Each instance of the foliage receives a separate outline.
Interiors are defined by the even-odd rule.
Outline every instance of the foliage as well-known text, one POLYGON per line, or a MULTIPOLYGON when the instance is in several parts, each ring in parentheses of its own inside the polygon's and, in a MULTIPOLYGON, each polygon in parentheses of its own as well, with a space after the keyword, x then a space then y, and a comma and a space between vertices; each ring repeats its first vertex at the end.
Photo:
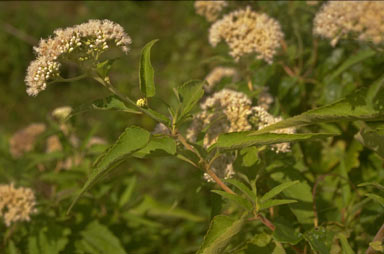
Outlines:
POLYGON ((277 19, 285 35, 283 46, 270 65, 250 55, 237 62, 228 56, 228 48, 223 44, 213 49, 201 35, 207 33, 209 28, 205 20, 194 13, 192 2, 116 2, 100 3, 82 2, 42 3, 36 12, 37 3, 0 4, 1 9, 16 13, 12 17, 3 10, 0 14, 7 34, 0 34, 0 53, 6 57, 0 68, 2 83, 0 99, 5 104, 0 118, 0 163, 0 184, 13 184, 32 188, 36 194, 37 211, 28 222, 17 222, 8 227, 0 220, 0 253, 108 253, 196 253, 200 254, 229 253, 239 254, 256 253, 383 253, 384 161, 384 77, 381 70, 384 60, 381 48, 352 40, 341 40, 336 47, 330 47, 329 41, 313 36, 311 24, 319 5, 310 5, 305 2, 240 2, 228 2, 227 9, 233 10, 248 5, 277 19), (128 56, 119 58, 106 54, 94 64, 82 69, 69 64, 64 71, 69 78, 85 74, 89 79, 75 81, 76 85, 48 85, 47 91, 32 99, 23 96, 19 88, 26 65, 25 59, 32 58, 29 43, 59 27, 91 17, 109 16, 128 30, 135 46, 128 56), (200 104, 209 98, 208 82, 204 80, 210 70, 219 65, 237 69, 237 78, 224 78, 214 86, 215 91, 227 88, 243 92, 255 104, 266 90, 275 99, 268 111, 274 117, 283 116, 283 120, 261 128, 220 134, 211 146, 204 145, 204 136, 213 125, 214 120, 193 140, 187 138, 188 128, 201 110, 200 104), (36 139, 31 149, 19 157, 12 154, 12 133, 32 121, 44 122, 47 127, 36 139), (235 172, 234 177, 221 177, 214 166, 223 158, 234 158, 231 162, 235 172), (51 7, 61 12, 63 6, 77 10, 74 20, 69 9, 55 22, 49 22, 51 7), (55 106, 73 105, 72 113, 62 118, 50 113, 55 106), (33 32, 24 16, 31 10, 37 15, 33 32), (290 143, 290 152, 278 153, 272 147, 282 143, 290 143), (58 149, 48 149, 48 140, 53 136, 58 139, 58 149), (295 128, 295 133, 280 132, 287 128, 295 128))

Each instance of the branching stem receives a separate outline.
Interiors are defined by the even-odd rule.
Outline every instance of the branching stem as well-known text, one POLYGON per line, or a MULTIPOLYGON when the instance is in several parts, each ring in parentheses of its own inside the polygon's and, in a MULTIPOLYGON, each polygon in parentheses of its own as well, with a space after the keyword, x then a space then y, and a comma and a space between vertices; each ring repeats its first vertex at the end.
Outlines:
POLYGON ((177 136, 177 138, 184 147, 188 150, 192 152, 197 155, 200 160, 200 163, 203 164, 204 169, 209 176, 226 192, 231 194, 235 194, 229 187, 225 185, 222 181, 210 168, 210 163, 207 163, 197 150, 192 146, 189 144, 188 143, 182 135, 178 133, 177 136))
POLYGON ((259 220, 272 231, 276 230, 275 229, 275 227, 271 221, 270 221, 266 218, 260 214, 256 214, 255 217, 254 217, 248 220, 259 220))

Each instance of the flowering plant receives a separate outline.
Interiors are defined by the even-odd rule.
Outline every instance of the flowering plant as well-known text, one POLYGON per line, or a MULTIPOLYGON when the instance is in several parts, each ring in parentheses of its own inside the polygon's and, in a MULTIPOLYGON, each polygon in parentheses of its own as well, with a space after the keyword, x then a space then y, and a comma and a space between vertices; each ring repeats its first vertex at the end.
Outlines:
MULTIPOLYGON (((108 20, 92 20, 72 27, 56 30, 53 37, 42 39, 35 49, 36 57, 29 65, 25 79, 28 95, 35 96, 57 83, 67 83, 87 79, 93 80, 111 94, 88 105, 86 109, 117 110, 128 116, 145 116, 157 125, 151 131, 137 123, 128 125, 113 144, 107 146, 105 141, 98 139, 79 145, 79 138, 73 133, 76 126, 73 119, 85 111, 83 107, 65 107, 54 110, 50 118, 52 126, 60 135, 45 135, 47 154, 58 154, 56 172, 69 171, 74 168, 85 168, 88 173, 85 181, 65 198, 73 197, 66 214, 57 220, 69 221, 96 186, 103 186, 104 179, 127 167, 127 161, 140 168, 134 159, 151 159, 155 161, 167 156, 189 170, 197 169, 200 181, 196 185, 212 191, 211 214, 204 239, 193 245, 192 251, 199 254, 232 253, 332 253, 342 249, 343 253, 354 253, 352 248, 362 250, 356 242, 364 240, 368 254, 382 250, 383 226, 372 240, 371 234, 358 237, 353 231, 359 224, 357 218, 363 209, 363 204, 376 202, 372 209, 384 204, 382 196, 370 192, 374 188, 383 189, 379 183, 368 181, 353 182, 351 170, 360 166, 356 158, 363 155, 363 149, 372 156, 371 161, 381 163, 383 155, 382 135, 384 114, 383 77, 378 78, 370 85, 356 85, 333 101, 328 98, 317 97, 319 86, 335 83, 343 72, 379 52, 380 36, 374 34, 365 11, 353 12, 352 9, 376 11, 384 4, 354 3, 349 14, 342 14, 344 3, 331 2, 324 5, 314 19, 313 34, 330 39, 333 46, 350 33, 357 39, 370 45, 341 63, 338 69, 320 79, 315 71, 318 51, 316 43, 308 54, 302 49, 297 60, 287 38, 282 25, 274 18, 261 11, 255 11, 248 5, 221 16, 221 11, 232 6, 224 1, 196 1, 194 5, 197 13, 212 22, 207 41, 218 51, 224 49, 225 60, 201 80, 193 79, 173 88, 174 93, 166 98, 159 96, 151 54, 161 42, 156 39, 145 44, 140 53, 137 88, 138 93, 121 91, 112 79, 114 63, 119 60, 114 54, 129 53, 132 41, 121 25, 108 20), (278 86, 272 89, 267 88, 260 77, 268 69, 271 82, 275 74, 283 77, 278 86), (344 140, 349 125, 354 126, 353 140, 344 140), (305 97, 299 106, 285 102, 299 96, 305 97), (69 66, 76 68, 76 75, 67 77, 64 69, 69 66), (89 143, 101 145, 96 159, 89 143), (162 101, 166 111, 154 106, 157 99, 162 101), (319 184, 334 189, 319 193, 319 184), (316 104, 305 104, 316 97, 316 104), (331 24, 330 17, 339 21, 331 24), (332 197, 337 203, 331 205, 332 197)), ((193 214, 175 206, 165 208, 147 195, 140 204, 131 205, 127 213, 124 209, 136 185, 136 175, 123 183, 126 187, 122 195, 111 194, 111 202, 117 202, 119 207, 111 217, 117 221, 124 218, 138 231, 142 225, 159 231, 159 225, 147 219, 146 215, 157 214, 186 219, 196 223, 203 221, 202 215, 193 214)), ((119 239, 98 221, 92 221, 80 232, 81 240, 72 245, 68 243, 73 229, 61 230, 55 254, 71 248, 84 253, 108 253, 108 247, 115 253, 127 253, 121 242, 133 240, 119 239), (105 247, 99 247, 92 239, 106 239, 105 247)), ((25 221, 40 214, 32 190, 21 187, 17 189, 11 184, 0 186, 0 213, 7 227, 19 221, 25 221)), ((43 124, 35 124, 15 134, 9 143, 11 156, 16 159, 33 150, 38 139, 48 128, 43 124)), ((29 251, 43 249, 46 233, 42 231, 38 238, 28 239, 29 251)), ((43 160, 36 163, 42 172, 46 169, 43 160)), ((54 176, 45 174, 45 179, 52 180, 54 176)), ((103 195, 113 187, 105 187, 103 195)), ((143 248, 141 253, 151 253, 143 248)))

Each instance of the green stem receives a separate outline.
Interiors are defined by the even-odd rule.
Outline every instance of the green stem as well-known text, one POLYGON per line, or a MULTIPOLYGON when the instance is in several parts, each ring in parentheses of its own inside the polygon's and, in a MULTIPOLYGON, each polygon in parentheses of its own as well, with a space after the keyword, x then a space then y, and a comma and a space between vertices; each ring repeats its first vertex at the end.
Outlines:
POLYGON ((51 82, 54 83, 59 82, 63 82, 67 83, 77 81, 85 78, 88 77, 88 74, 86 73, 83 74, 76 77, 70 78, 64 78, 60 76, 56 79, 53 81, 51 82))
POLYGON ((180 134, 177 134, 177 137, 181 144, 188 150, 192 152, 198 156, 200 160, 200 164, 204 164, 203 168, 210 177, 226 192, 231 194, 235 194, 231 189, 224 184, 221 180, 210 168, 210 164, 205 161, 204 159, 196 149, 188 143, 184 137, 180 134))

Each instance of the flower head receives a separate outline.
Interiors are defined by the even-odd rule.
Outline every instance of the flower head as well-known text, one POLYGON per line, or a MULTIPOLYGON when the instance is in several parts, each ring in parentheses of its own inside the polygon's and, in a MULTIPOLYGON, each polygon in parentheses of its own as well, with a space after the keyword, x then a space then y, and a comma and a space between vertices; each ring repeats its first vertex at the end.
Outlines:
POLYGON ((222 67, 220 66, 215 68, 206 76, 205 80, 207 81, 208 85, 207 84, 204 88, 206 92, 211 92, 214 86, 221 81, 221 79, 225 78, 226 77, 231 77, 235 75, 237 73, 235 69, 234 68, 226 67, 222 67))
POLYGON ((227 6, 227 2, 225 1, 195 1, 195 5, 194 3, 195 9, 197 14, 203 16, 210 22, 212 22, 216 20, 220 14, 223 8, 227 6))
POLYGON ((223 89, 209 97, 200 105, 202 112, 196 115, 192 124, 191 128, 188 129, 187 138, 192 141, 195 141, 199 133, 204 129, 208 128, 207 132, 204 138, 204 146, 207 147, 215 143, 219 135, 223 133, 241 131, 250 130, 252 126, 248 123, 247 119, 251 112, 251 101, 245 94, 228 89, 223 89))
MULTIPOLYGON (((248 120, 254 124, 257 124, 259 130, 264 128, 270 125, 274 124, 283 120, 281 117, 275 117, 269 114, 263 107, 257 106, 252 108, 252 117, 248 120)), ((287 143, 280 143, 271 145, 271 150, 275 151, 277 153, 285 153, 291 151, 290 147, 290 143, 285 142, 287 143)), ((274 131, 272 132, 274 133, 287 134, 294 134, 296 129, 292 127, 290 128, 279 129, 274 131)))
POLYGON ((10 144, 10 153, 11 153, 13 157, 18 158, 22 156, 23 154, 32 150, 35 144, 37 138, 40 134, 44 132, 46 128, 45 124, 41 123, 33 123, 22 129, 18 131, 11 137, 9 142, 10 144))
POLYGON ((379 1, 330 1, 323 5, 321 9, 317 14, 314 20, 314 26, 313 33, 331 40, 331 44, 332 46, 336 45, 339 39, 350 37, 363 41, 368 41, 377 44, 384 43, 384 3, 379 1))
POLYGON ((60 61, 66 58, 78 62, 89 60, 97 60, 100 55, 108 49, 113 46, 120 48, 123 52, 127 53, 132 39, 126 34, 121 26, 108 20, 91 20, 86 23, 63 29, 58 29, 54 32, 54 36, 50 38, 41 40, 38 46, 33 48, 37 55, 36 60, 31 62, 27 70, 25 81, 27 85, 27 93, 34 96, 46 88, 48 82, 52 81, 59 76, 60 70, 60 61))
MULTIPOLYGON (((271 115, 263 108, 259 106, 252 106, 252 102, 246 94, 228 89, 223 89, 209 97, 199 106, 203 110, 194 117, 193 121, 190 127, 187 131, 187 139, 192 142, 196 142, 201 137, 203 141, 203 146, 207 148, 216 142, 220 134, 234 132, 239 132, 254 129, 261 129, 267 126, 282 120, 282 117, 275 117, 271 115)), ((231 152, 219 157, 212 165, 212 169, 218 176, 226 178, 232 177, 235 173, 233 169, 233 163, 236 158, 231 152)), ((290 151, 290 147, 289 143, 276 144, 271 145, 271 149, 277 153, 290 151)), ((275 133, 294 133, 293 127, 275 131, 275 133)), ((205 174, 204 177, 207 181, 212 181, 209 175, 205 174)))
POLYGON ((263 13, 253 12, 249 6, 245 9, 238 10, 226 15, 220 20, 216 21, 211 27, 209 33, 209 42, 214 48, 223 39, 228 45, 230 49, 230 54, 237 62, 241 56, 256 53, 258 59, 264 59, 267 63, 272 63, 272 58, 276 53, 276 49, 280 46, 280 42, 284 37, 279 23, 274 19, 263 13))
POLYGON ((0 217, 3 217, 5 224, 9 227, 13 222, 22 221, 30 221, 30 215, 37 212, 35 205, 35 196, 33 192, 30 188, 23 188, 25 187, 15 188, 13 184, 13 183, 7 185, 0 185, 0 217))
POLYGON ((67 117, 69 117, 73 110, 72 107, 68 106, 64 106, 56 108, 52 111, 52 116, 56 119, 60 121, 64 121, 67 117))

